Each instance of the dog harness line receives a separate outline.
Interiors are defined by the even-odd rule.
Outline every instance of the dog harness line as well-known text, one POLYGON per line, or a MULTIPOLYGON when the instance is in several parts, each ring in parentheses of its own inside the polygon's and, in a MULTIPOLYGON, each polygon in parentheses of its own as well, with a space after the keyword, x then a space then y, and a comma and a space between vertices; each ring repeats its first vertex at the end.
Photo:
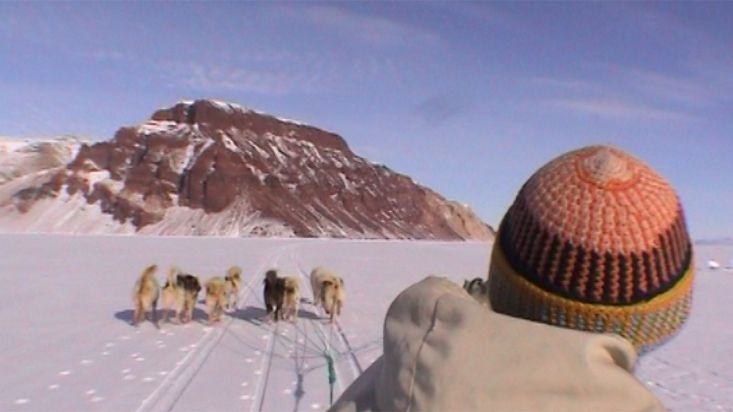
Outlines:
POLYGON ((329 330, 329 337, 326 341, 326 347, 325 356, 327 364, 327 376, 329 384, 329 403, 331 407, 333 404, 333 397, 334 385, 336 381, 336 377, 335 370, 330 348, 330 342, 333 336, 333 324, 331 324, 329 330))

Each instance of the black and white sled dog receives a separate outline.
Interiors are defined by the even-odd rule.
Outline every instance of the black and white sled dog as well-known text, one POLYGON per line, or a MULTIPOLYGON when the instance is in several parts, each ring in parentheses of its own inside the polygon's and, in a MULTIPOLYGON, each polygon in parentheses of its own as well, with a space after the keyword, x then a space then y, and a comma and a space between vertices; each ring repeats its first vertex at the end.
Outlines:
POLYGON ((477 301, 483 305, 489 306, 488 280, 484 281, 482 278, 477 277, 471 280, 464 280, 463 288, 477 301))
POLYGON ((162 290, 162 309, 167 310, 163 320, 167 322, 172 311, 175 315, 178 323, 189 322, 192 318, 193 311, 198 294, 201 289, 201 285, 199 279, 194 275, 183 273, 176 267, 170 268, 167 280, 162 290))

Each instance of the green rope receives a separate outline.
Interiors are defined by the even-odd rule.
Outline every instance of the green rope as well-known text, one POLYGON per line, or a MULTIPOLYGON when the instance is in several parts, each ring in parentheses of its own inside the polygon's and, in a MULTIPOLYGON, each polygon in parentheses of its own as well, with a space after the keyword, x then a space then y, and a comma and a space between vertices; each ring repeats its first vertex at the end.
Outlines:
POLYGON ((326 354, 326 358, 328 369, 328 380, 330 388, 330 405, 333 406, 333 396, 334 384, 336 381, 336 376, 334 367, 333 360, 330 354, 326 354))

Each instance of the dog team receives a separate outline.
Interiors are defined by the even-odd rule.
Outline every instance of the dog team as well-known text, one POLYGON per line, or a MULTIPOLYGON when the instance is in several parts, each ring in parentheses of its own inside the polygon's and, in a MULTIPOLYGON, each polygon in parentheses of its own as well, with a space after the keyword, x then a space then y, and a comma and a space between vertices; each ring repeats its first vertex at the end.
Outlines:
MULTIPOLYGON (((161 289, 154 275, 158 267, 154 264, 145 268, 135 283, 132 296, 134 308, 132 324, 136 325, 145 319, 146 312, 150 312, 152 323, 158 324, 158 303, 160 299, 161 309, 165 311, 164 321, 168 322, 172 312, 177 323, 185 323, 192 320, 197 297, 202 288, 198 277, 181 271, 176 267, 170 268, 165 284, 161 289)), ((265 306, 268 317, 276 322, 280 320, 295 322, 298 312, 300 300, 300 288, 298 278, 294 276, 279 276, 277 270, 271 269, 265 273, 263 294, 265 306)), ((233 266, 228 269, 225 277, 215 276, 206 281, 204 300, 210 325, 221 320, 224 311, 233 311, 237 309, 241 282, 241 269, 237 266, 233 266)), ((333 323, 340 313, 345 301, 344 281, 341 277, 322 267, 316 267, 310 275, 314 306, 320 305, 333 323)))

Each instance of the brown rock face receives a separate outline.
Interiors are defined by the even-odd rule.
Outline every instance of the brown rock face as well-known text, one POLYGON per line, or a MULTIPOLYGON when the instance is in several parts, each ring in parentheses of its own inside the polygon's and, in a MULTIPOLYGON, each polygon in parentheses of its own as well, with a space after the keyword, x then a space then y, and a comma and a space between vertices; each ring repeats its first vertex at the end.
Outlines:
POLYGON ((245 109, 238 105, 210 100, 199 100, 193 103, 181 102, 170 108, 158 110, 152 115, 151 120, 158 121, 170 121, 189 124, 206 124, 216 130, 225 130, 230 129, 247 130, 259 135, 267 133, 278 136, 289 136, 296 135, 299 140, 310 142, 319 147, 339 150, 348 154, 352 154, 346 143, 340 136, 309 126, 281 120, 275 117, 245 109))
MULTIPOLYGON (((447 239, 493 239, 493 230, 474 215, 468 208, 446 200, 438 194, 381 165, 375 165, 354 154, 340 136, 313 127, 279 119, 232 104, 209 100, 200 100, 193 102, 182 102, 154 113, 151 120, 138 127, 122 127, 110 141, 83 146, 63 174, 63 183, 44 188, 43 194, 65 187, 70 194, 82 192, 88 203, 99 203, 102 210, 121 222, 131 222, 142 233, 169 233, 179 215, 196 211, 197 220, 213 225, 239 228, 226 232, 238 235, 273 234, 262 228, 262 224, 275 225, 290 236, 324 237, 447 239)), ((199 224, 195 230, 174 230, 175 233, 208 234, 205 225, 199 224)), ((189 217, 183 225, 194 225, 189 217)))

